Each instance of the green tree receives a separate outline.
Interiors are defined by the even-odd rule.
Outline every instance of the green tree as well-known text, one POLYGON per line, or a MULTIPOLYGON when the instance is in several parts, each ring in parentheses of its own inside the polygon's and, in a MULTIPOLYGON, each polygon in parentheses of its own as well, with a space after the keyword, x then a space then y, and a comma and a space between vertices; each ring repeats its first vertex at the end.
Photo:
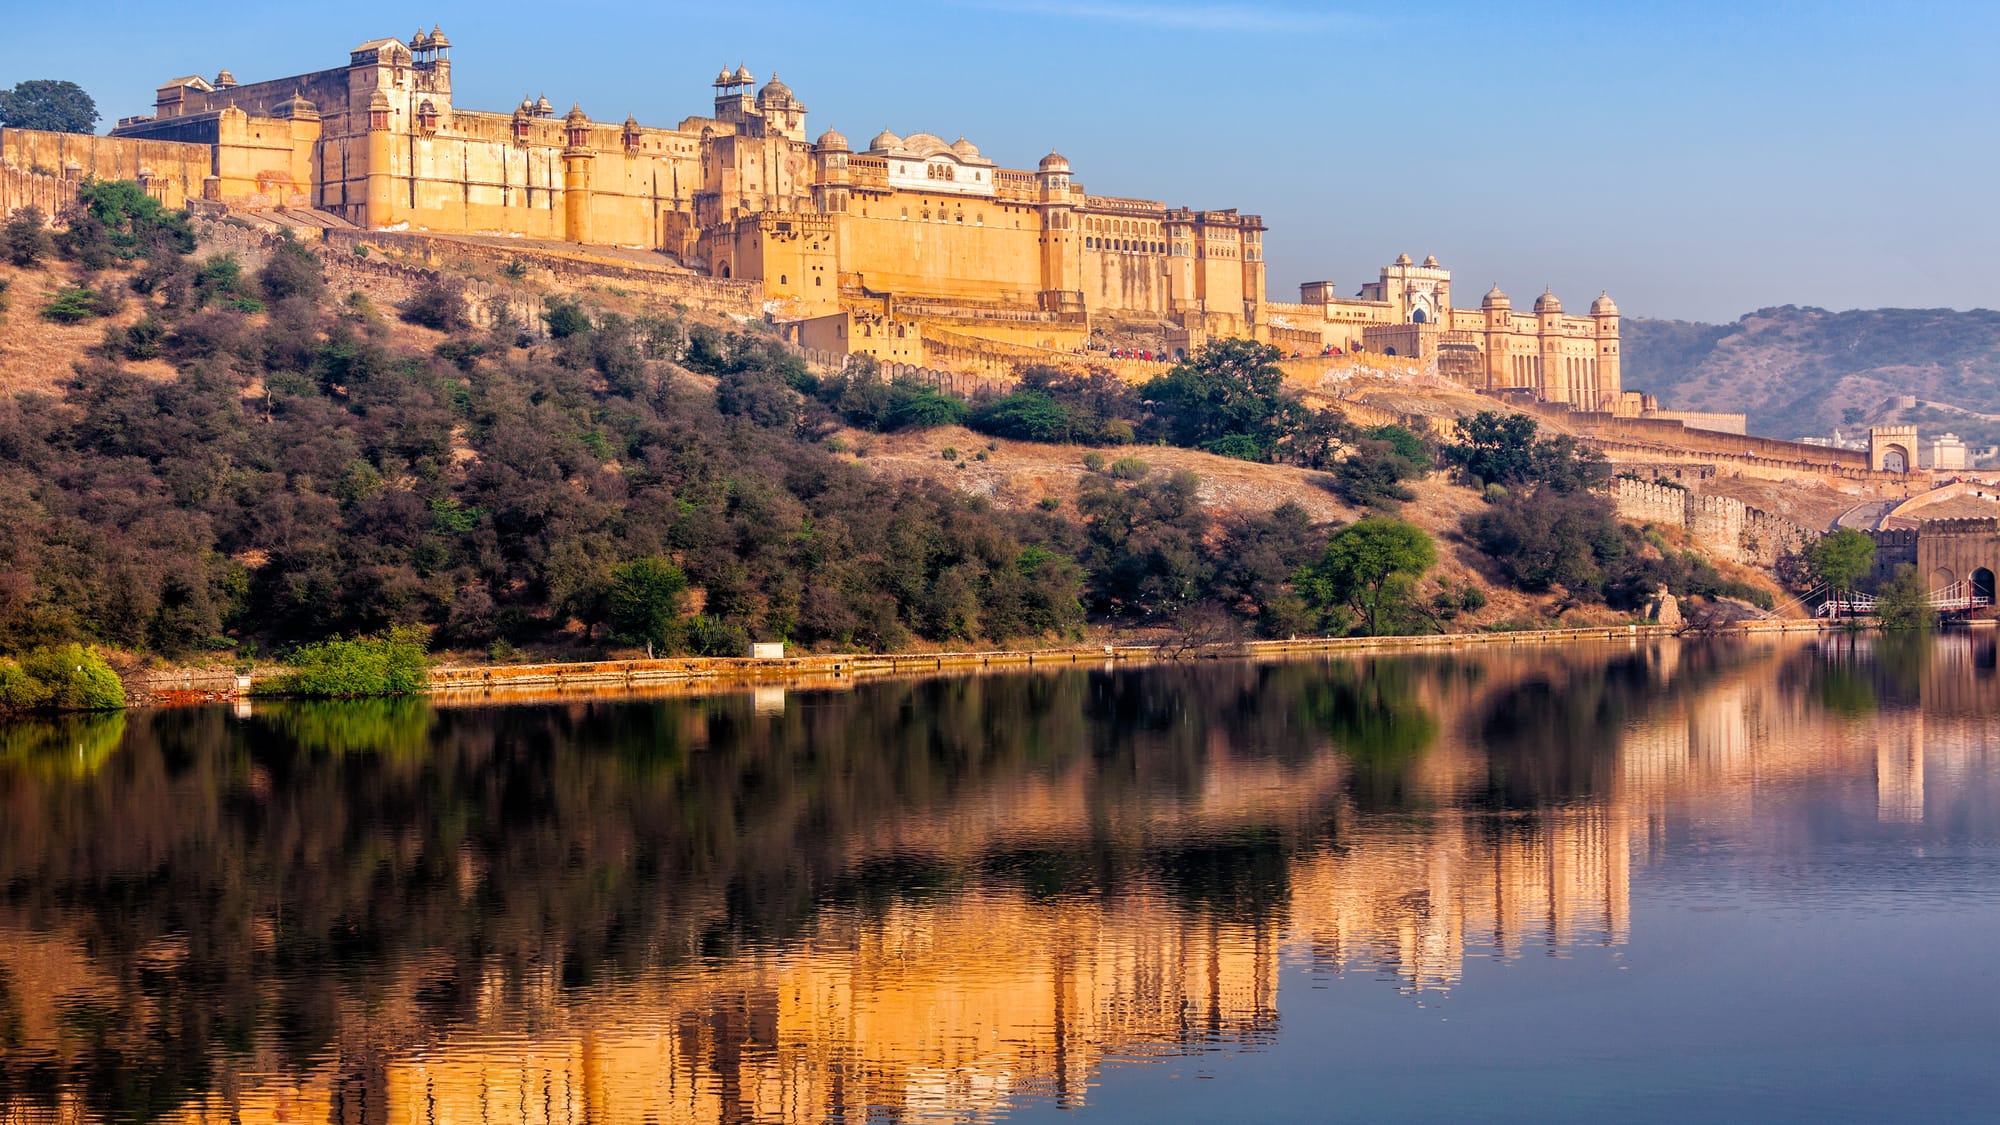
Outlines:
POLYGON ((688 582, 682 569, 668 560, 655 556, 644 556, 614 568, 609 597, 609 617, 615 636, 630 643, 649 645, 662 652, 676 651, 684 646, 686 627, 683 611, 688 582))
POLYGON ((53 238, 47 227, 47 217, 38 207, 30 206, 21 209, 0 230, 0 251, 12 265, 21 268, 35 268, 54 248, 53 238))
POLYGON ((1458 440, 1443 446, 1446 461, 1478 482, 1511 486, 1527 482, 1532 476, 1534 443, 1538 426, 1535 420, 1525 415, 1483 411, 1458 423, 1458 440))
POLYGON ((381 635, 350 640, 336 639, 300 647, 290 656, 291 673, 256 686, 257 693, 315 698, 351 698, 408 694, 425 690, 429 681, 429 663, 423 629, 395 626, 381 635))
POLYGON ((1367 517, 1338 531, 1330 540, 1321 559, 1299 573, 1294 584, 1310 604, 1323 611, 1340 605, 1359 613, 1367 635, 1383 635, 1384 626, 1399 626, 1410 616, 1416 580, 1437 564, 1434 541, 1423 531, 1411 524, 1384 517, 1367 517))
POLYGON ((1284 388, 1278 349, 1246 340, 1225 340, 1207 344, 1192 357, 1139 388, 1141 397, 1155 409, 1160 435, 1173 444, 1246 460, 1291 462, 1318 468, 1328 462, 1340 439, 1349 433, 1344 417, 1336 411, 1317 411, 1306 406, 1284 388))
POLYGON ((1877 610, 1881 625, 1887 630, 1927 630, 1935 627, 1938 619, 1937 611, 1929 602, 1929 590, 1922 576, 1913 565, 1905 563, 1897 566, 1890 580, 1877 593, 1877 610))
POLYGON ((1538 440, 1536 421, 1528 416, 1484 411, 1460 421, 1458 439, 1442 448, 1444 460, 1478 483, 1514 488, 1526 485, 1545 486, 1560 494, 1598 488, 1610 480, 1609 464, 1600 452, 1582 445, 1570 435, 1538 440))
POLYGON ((558 339, 565 339, 589 331, 592 327, 590 317, 578 302, 551 296, 545 299, 545 310, 543 317, 551 337, 558 339))
POLYGON ((85 711, 122 709, 126 704, 122 682, 114 670, 93 650, 76 643, 31 651, 17 662, 0 658, 0 711, 85 711))
POLYGON ((1861 531, 1849 528, 1840 528, 1823 536, 1805 550, 1804 555, 1810 574, 1836 592, 1851 591, 1873 568, 1875 545, 1873 538, 1861 531))
POLYGON ((0 91, 0 127, 86 134, 93 132, 99 115, 93 100, 81 87, 71 81, 43 79, 18 82, 10 91, 0 91))

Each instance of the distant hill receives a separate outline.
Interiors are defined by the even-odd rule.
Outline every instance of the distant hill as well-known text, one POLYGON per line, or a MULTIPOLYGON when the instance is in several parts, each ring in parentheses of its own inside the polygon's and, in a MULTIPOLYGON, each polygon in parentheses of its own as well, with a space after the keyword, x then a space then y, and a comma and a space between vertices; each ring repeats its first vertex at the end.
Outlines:
POLYGON ((1885 309, 1836 312, 1810 307, 1783 306, 1758 310, 1727 326, 1629 317, 1623 321, 1624 386, 1656 394, 1667 409, 1746 412, 1751 432, 1780 437, 1825 434, 1837 425, 1897 418, 1956 430, 1967 436, 1988 429, 1992 423, 1933 408, 1914 413, 1883 411, 1885 401, 1904 394, 1972 412, 2000 413, 2000 310, 1885 309))

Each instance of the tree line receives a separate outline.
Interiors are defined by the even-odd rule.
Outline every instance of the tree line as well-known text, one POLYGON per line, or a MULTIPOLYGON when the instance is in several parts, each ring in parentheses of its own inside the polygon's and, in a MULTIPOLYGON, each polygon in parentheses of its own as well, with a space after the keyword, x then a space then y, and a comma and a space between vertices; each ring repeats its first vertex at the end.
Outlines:
POLYGON ((0 404, 0 492, 15 517, 0 527, 0 652, 83 641, 176 658, 229 651, 243 656, 339 638, 421 629, 434 646, 504 655, 533 644, 580 654, 622 645, 666 653, 739 655, 753 638, 837 650, 1075 638, 1089 621, 1168 627, 1203 635, 1434 631, 1485 603, 1479 588, 1430 582, 1438 546, 1396 515, 1413 481, 1443 466, 1491 501, 1459 531, 1503 581, 1627 609, 1661 583, 1681 592, 1728 592, 1711 568, 1619 526, 1603 493, 1604 460, 1566 437, 1540 438, 1529 418, 1480 414, 1442 444, 1397 426, 1362 429, 1285 389, 1274 349, 1247 341, 1219 341, 1141 387, 1100 375, 1029 369, 1011 393, 960 399, 857 362, 839 373, 816 372, 765 331, 724 332, 671 315, 621 316, 556 296, 534 324, 498 311, 485 328, 471 324, 462 287, 440 274, 395 309, 329 293, 313 253, 285 241, 254 271, 227 253, 200 254, 186 217, 116 182, 87 184, 61 233, 28 214, 0 229, 0 252, 22 267, 64 270, 69 283, 36 314, 54 320, 108 319, 102 343, 53 394, 22 393, 0 404), (1071 517, 1059 504, 1014 512, 932 482, 893 482, 840 455, 842 427, 889 432, 962 423, 993 438, 1128 449, 1083 479, 1071 517), (1217 513, 1201 505, 1193 473, 1154 473, 1141 454, 1149 442, 1307 468, 1369 517, 1344 527, 1315 523, 1297 503, 1260 513, 1217 513), (173 365, 171 380, 142 377, 128 365, 146 359, 173 365), (415 345, 396 319, 436 332, 415 345))

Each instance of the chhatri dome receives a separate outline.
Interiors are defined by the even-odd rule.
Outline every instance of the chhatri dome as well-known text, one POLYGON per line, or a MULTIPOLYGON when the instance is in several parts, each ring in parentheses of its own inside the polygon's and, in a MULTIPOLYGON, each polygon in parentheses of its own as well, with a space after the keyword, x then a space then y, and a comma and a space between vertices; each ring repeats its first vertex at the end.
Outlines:
POLYGON ((1511 307, 1511 301, 1507 294, 1500 288, 1496 282, 1486 294, 1482 300, 1482 307, 1511 307))
POLYGON ((903 144, 903 139, 886 128, 870 141, 869 152, 885 152, 900 148, 903 144))
POLYGON ((1551 288, 1545 287, 1544 293, 1536 299, 1532 310, 1537 314, 1558 313, 1562 312, 1562 305, 1559 299, 1553 293, 1551 288))
POLYGON ((978 159, 980 155, 978 148, 962 135, 959 139, 950 146, 951 150, 962 159, 978 159))
POLYGON ((1590 316, 1614 316, 1619 314, 1618 306, 1608 295, 1608 290, 1593 301, 1589 309, 1590 316))
POLYGON ((1071 170, 1070 165, 1066 158, 1059 153, 1053 151, 1039 161, 1038 170, 1042 172, 1067 172, 1071 170))
POLYGON ((823 151, 849 151, 849 141, 844 135, 833 129, 829 129, 819 137, 815 143, 817 148, 823 151))
POLYGON ((785 100, 786 101, 795 100, 792 89, 780 80, 774 72, 771 79, 760 91, 758 97, 759 101, 785 100))

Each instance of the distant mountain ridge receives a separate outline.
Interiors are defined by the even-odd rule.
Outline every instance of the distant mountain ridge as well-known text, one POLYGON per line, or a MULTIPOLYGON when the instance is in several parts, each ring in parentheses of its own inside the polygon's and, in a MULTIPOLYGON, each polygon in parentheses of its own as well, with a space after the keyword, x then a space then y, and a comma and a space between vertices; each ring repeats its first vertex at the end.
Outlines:
POLYGON ((1728 325, 1628 317, 1622 322, 1624 387, 1656 394, 1665 409, 1745 412, 1752 432, 1781 438, 1825 434, 1838 425, 1877 420, 1887 399, 1912 396, 1979 412, 2000 412, 2000 311, 1932 309, 1829 310, 1788 305, 1757 310, 1728 325))

